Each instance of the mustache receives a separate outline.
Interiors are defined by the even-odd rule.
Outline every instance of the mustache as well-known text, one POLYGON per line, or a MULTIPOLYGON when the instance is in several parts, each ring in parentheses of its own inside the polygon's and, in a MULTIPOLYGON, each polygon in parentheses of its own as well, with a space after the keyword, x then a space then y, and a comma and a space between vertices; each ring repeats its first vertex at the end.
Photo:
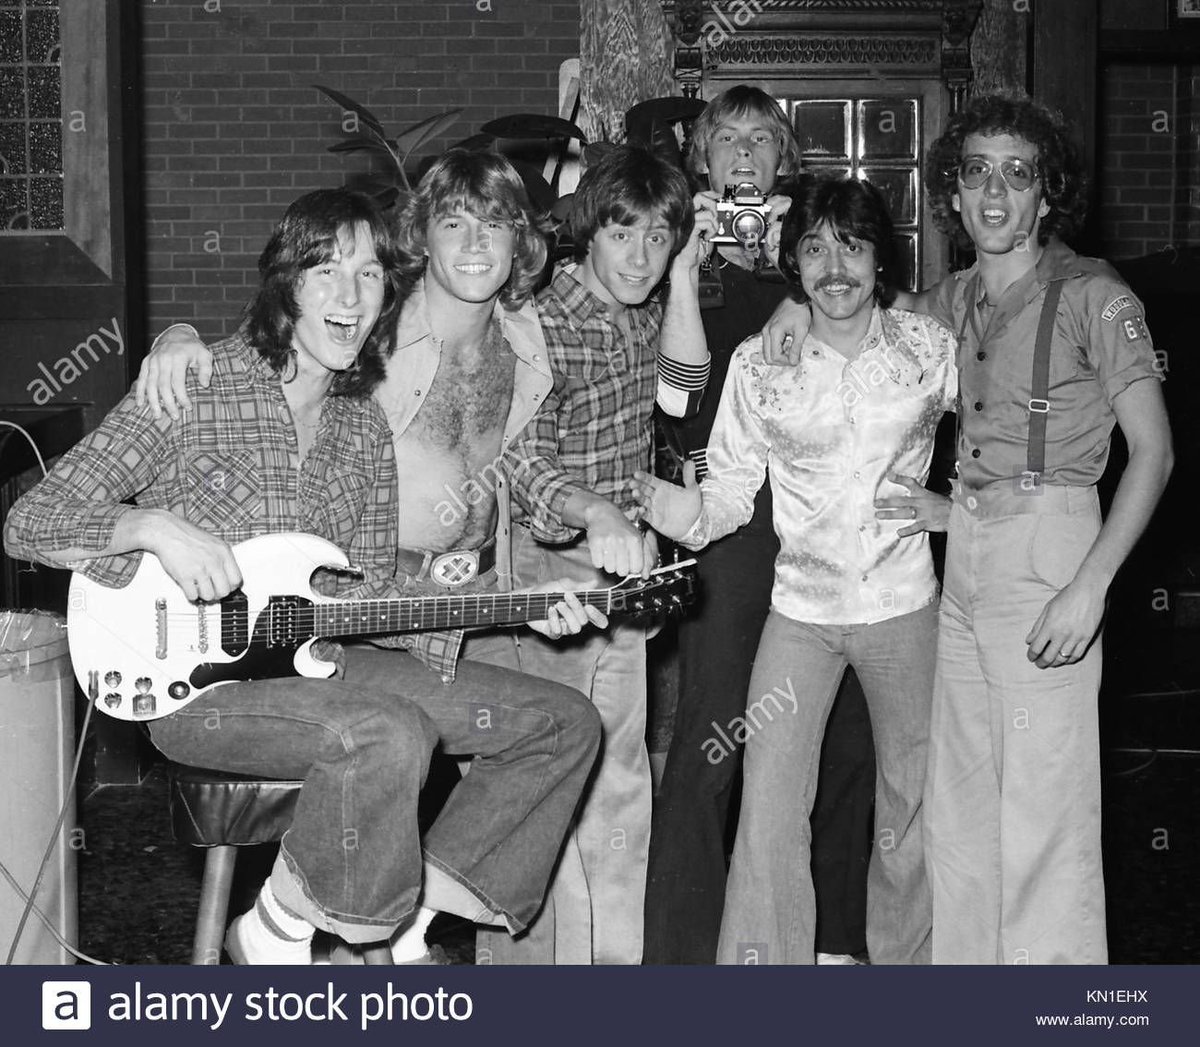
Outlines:
POLYGON ((853 288, 862 287, 861 282, 854 278, 847 276, 830 276, 821 277, 814 286, 816 290, 821 290, 830 285, 835 284, 842 284, 853 288))

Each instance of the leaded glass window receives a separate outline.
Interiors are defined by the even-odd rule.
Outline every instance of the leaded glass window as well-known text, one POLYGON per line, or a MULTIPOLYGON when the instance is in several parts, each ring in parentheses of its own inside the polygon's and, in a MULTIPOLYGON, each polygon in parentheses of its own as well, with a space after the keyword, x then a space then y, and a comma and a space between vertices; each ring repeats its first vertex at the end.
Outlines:
POLYGON ((0 0, 0 236, 64 229, 63 197, 61 44, 58 0, 0 0))

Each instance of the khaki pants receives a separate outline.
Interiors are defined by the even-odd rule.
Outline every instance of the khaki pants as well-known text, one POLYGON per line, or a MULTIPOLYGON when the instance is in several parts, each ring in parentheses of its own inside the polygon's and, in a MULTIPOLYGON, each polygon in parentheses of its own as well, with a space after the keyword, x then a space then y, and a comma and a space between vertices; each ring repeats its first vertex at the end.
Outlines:
MULTIPOLYGON (((541 912, 526 932, 513 941, 502 931, 482 927, 477 936, 477 963, 516 964, 639 964, 642 958, 643 916, 650 832, 652 787, 646 741, 646 628, 613 622, 603 633, 589 626, 578 636, 552 642, 525 629, 519 635, 520 668, 523 672, 571 685, 590 698, 600 715, 604 731, 600 755, 580 803, 576 823, 567 836, 541 912)), ((525 527, 519 529, 514 557, 516 588, 564 578, 607 587, 620 580, 593 569, 586 543, 560 548, 538 545, 525 527)))
POLYGON ((1026 637, 1047 602, 1071 581, 1101 527, 1098 500, 1093 488, 1044 487, 1038 493, 990 488, 980 492, 957 491, 950 518, 945 583, 941 606, 925 807, 926 854, 933 899, 933 962, 985 964, 1037 963, 1103 964, 1107 957, 1100 837, 1101 822, 1098 714, 1101 654, 1099 637, 1079 663, 1042 670, 1027 659, 1026 637))

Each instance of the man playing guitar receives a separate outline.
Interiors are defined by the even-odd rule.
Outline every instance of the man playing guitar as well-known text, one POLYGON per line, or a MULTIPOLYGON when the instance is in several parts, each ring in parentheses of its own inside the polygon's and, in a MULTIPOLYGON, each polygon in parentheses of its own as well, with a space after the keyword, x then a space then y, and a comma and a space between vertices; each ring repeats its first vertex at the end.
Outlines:
MULTIPOLYGON (((278 678, 227 683, 148 725, 156 745, 174 759, 231 771, 304 780, 294 820, 253 908, 234 922, 225 943, 236 963, 308 963, 316 927, 356 944, 390 939, 396 960, 421 958, 427 919, 438 909, 519 932, 537 911, 558 849, 599 745, 599 719, 581 695, 558 685, 477 663, 445 667, 431 650, 412 654, 356 647, 335 655, 341 668, 337 679, 278 678), (417 836, 417 798, 435 744, 448 753, 475 759, 423 840, 417 836)), ((259 260, 261 284, 238 334, 212 348, 212 382, 188 390, 194 408, 183 421, 157 420, 129 395, 14 508, 5 525, 8 554, 77 570, 111 587, 126 584, 139 571, 140 554, 151 553, 190 601, 217 602, 242 585, 242 570, 230 544, 276 532, 309 532, 342 548, 362 577, 318 576, 316 588, 339 597, 396 597, 397 487, 393 445, 384 414, 370 394, 380 380, 393 342, 401 300, 397 254, 379 212, 367 198, 344 190, 320 190, 291 205, 259 260)), ((547 633, 575 632, 591 617, 571 595, 552 610, 547 633)))

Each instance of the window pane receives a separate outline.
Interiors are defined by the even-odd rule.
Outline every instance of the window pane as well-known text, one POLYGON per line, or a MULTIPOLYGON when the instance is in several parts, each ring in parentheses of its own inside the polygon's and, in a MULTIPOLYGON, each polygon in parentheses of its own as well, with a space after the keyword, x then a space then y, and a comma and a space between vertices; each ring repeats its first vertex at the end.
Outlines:
POLYGON ((850 103, 846 101, 805 101, 794 102, 793 122, 803 155, 807 157, 850 160, 850 103))
POLYGON ((63 181, 61 177, 30 178, 31 227, 38 229, 61 229, 63 225, 63 181))
POLYGON ((50 174, 62 174, 61 122, 39 122, 31 125, 29 138, 31 171, 35 173, 50 174))
POLYGON ((867 163, 881 159, 918 161, 917 125, 917 104, 915 99, 893 98, 891 99, 865 100, 858 103, 860 160, 867 163))
POLYGON ((27 11, 26 32, 26 48, 27 60, 32 63, 44 63, 56 61, 58 57, 59 32, 58 11, 54 9, 27 11))
POLYGON ((0 231, 9 233, 63 228, 62 91, 60 7, 58 0, 27 0, 0 4, 0 181, 4 182, 0 196, 0 231))
POLYGON ((917 232, 896 234, 893 240, 898 272, 898 282, 901 287, 915 291, 916 287, 914 276, 917 270, 917 232))
POLYGON ((860 171, 860 175, 878 188, 886 199, 893 222, 898 225, 916 224, 916 170, 892 170, 876 168, 867 168, 860 171))
POLYGON ((0 178, 0 229, 28 228, 26 179, 16 179, 0 178))
POLYGON ((5 123, 0 125, 0 176, 22 174, 26 172, 26 146, 23 123, 5 123))

